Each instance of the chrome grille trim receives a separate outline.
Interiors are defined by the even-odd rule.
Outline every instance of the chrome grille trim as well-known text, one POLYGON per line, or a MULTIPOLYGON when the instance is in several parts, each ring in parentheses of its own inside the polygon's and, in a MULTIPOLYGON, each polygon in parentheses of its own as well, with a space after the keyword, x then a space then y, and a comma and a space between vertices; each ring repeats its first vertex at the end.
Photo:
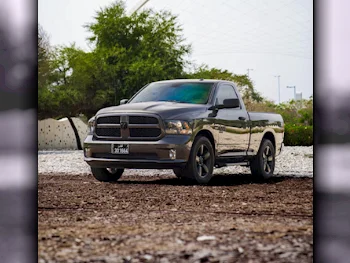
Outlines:
POLYGON ((96 127, 99 128, 120 128, 120 124, 97 124, 96 127))
POLYGON ((159 124, 129 124, 128 127, 131 128, 161 128, 159 124))

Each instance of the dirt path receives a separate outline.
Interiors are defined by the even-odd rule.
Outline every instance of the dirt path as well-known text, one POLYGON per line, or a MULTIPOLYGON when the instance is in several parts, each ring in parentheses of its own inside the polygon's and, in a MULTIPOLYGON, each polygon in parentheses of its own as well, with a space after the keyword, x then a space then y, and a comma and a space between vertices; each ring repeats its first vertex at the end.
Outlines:
POLYGON ((169 176, 148 177, 130 176, 123 177, 118 183, 110 184, 99 183, 90 176, 62 176, 40 175, 38 187, 39 193, 39 262, 200 262, 312 262, 313 238, 312 214, 313 186, 312 178, 275 178, 267 183, 261 184, 252 183, 248 175, 216 176, 210 186, 201 186, 189 185, 169 174, 169 176))

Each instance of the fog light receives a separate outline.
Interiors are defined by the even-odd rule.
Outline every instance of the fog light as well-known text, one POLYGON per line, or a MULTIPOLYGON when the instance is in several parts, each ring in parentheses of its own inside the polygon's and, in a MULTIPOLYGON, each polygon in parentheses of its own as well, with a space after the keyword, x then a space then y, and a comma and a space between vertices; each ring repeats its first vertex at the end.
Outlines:
POLYGON ((91 149, 89 148, 84 148, 85 157, 91 157, 92 156, 91 151, 91 149))
POLYGON ((172 160, 176 159, 176 150, 175 149, 171 149, 170 151, 169 149, 169 158, 172 160))

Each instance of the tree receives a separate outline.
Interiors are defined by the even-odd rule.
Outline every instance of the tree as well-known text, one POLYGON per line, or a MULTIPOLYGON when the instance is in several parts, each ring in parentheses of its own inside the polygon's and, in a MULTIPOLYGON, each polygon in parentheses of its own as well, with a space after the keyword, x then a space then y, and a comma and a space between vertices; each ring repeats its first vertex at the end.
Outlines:
POLYGON ((49 88, 50 83, 52 79, 52 72, 53 68, 52 61, 52 48, 50 44, 49 37, 46 31, 39 25, 38 28, 38 115, 39 119, 51 116, 54 111, 54 105, 55 97, 52 93, 49 88))
POLYGON ((108 103, 113 95, 113 91, 105 78, 105 72, 99 54, 95 52, 86 52, 77 48, 74 44, 68 47, 61 47, 56 50, 54 62, 55 68, 55 82, 51 84, 51 89, 55 95, 56 94, 59 105, 59 111, 61 115, 68 116, 73 116, 82 113, 88 116, 92 116, 99 109, 109 105, 108 103))
MULTIPOLYGON (((97 14, 93 23, 86 25, 87 30, 92 34, 89 39, 90 43, 95 46, 94 52, 98 55, 101 60, 103 72, 101 72, 109 86, 114 86, 120 83, 118 90, 118 98, 129 97, 147 83, 158 80, 178 78, 182 76, 184 67, 188 63, 184 57, 190 53, 190 46, 185 44, 182 35, 182 28, 177 22, 177 17, 166 11, 154 12, 151 8, 127 17, 124 2, 117 1, 106 8, 101 9, 97 14)), ((114 97, 110 97, 109 104, 114 105, 114 97)))
POLYGON ((50 70, 50 46, 49 39, 48 35, 40 25, 38 27, 38 81, 39 89, 46 87, 48 81, 50 70))
POLYGON ((281 103, 277 105, 275 105, 275 111, 280 114, 281 114, 283 118, 285 123, 297 124, 301 124, 313 126, 313 97, 311 96, 308 100, 304 99, 299 103, 294 100, 290 100, 290 101, 285 103, 281 103))

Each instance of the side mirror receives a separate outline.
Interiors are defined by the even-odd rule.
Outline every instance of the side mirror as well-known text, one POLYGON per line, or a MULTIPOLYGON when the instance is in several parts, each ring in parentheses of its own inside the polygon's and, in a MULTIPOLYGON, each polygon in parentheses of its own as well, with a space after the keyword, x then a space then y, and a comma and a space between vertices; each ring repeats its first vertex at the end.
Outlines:
POLYGON ((120 105, 126 104, 128 101, 128 99, 124 99, 120 100, 120 105))
POLYGON ((234 98, 236 99, 225 99, 223 102, 223 108, 238 108, 240 107, 240 103, 238 98, 234 98))

